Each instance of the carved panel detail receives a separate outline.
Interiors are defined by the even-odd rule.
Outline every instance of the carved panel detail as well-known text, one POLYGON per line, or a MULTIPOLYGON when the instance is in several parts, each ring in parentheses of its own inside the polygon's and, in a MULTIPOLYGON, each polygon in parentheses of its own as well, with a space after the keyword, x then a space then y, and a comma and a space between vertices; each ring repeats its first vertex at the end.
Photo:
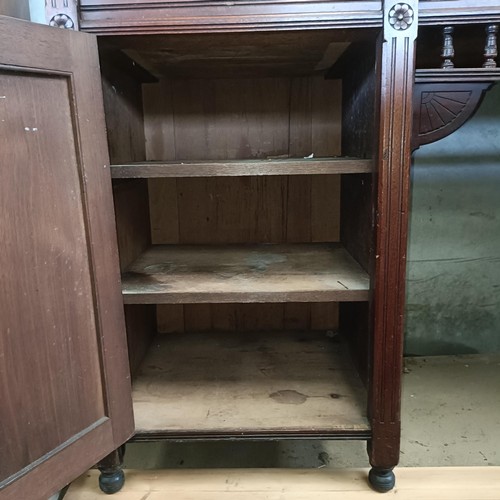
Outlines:
POLYGON ((419 133, 421 136, 441 129, 451 124, 462 112, 471 98, 472 91, 446 92, 421 92, 420 119, 420 126, 419 133))
POLYGON ((45 0, 45 13, 46 23, 51 26, 63 29, 79 30, 78 0, 45 0))
POLYGON ((54 27, 58 27, 64 29, 74 29, 74 23, 73 21, 68 15, 64 14, 55 14, 57 15, 53 16, 49 22, 49 25, 54 27))
POLYGON ((445 84, 431 83, 416 83, 414 93, 414 121, 412 147, 416 150, 420 145, 431 143, 448 136, 462 126, 475 112, 479 106, 484 93, 492 84, 487 82, 478 82, 474 83, 449 83, 445 84))
POLYGON ((299 29, 364 28, 379 28, 383 25, 379 1, 372 0, 364 2, 344 0, 331 2, 323 0, 243 0, 233 1, 211 0, 144 0, 140 1, 124 0, 81 0, 79 9, 81 26, 84 31, 102 34, 133 34, 195 32, 204 32, 259 31, 266 30, 279 31, 299 29))
POLYGON ((395 30, 402 31, 408 29, 412 24, 414 20, 414 12, 412 8, 408 4, 404 3, 398 3, 391 8, 389 12, 389 23, 395 30))

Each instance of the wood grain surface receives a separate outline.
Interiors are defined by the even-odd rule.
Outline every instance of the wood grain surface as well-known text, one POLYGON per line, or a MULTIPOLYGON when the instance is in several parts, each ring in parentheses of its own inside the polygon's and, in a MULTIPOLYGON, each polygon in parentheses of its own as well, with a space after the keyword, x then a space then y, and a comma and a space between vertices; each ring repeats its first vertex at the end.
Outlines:
MULTIPOLYGON (((194 34, 179 37, 174 35, 133 36, 125 38, 107 37, 100 43, 111 50, 118 46, 139 64, 158 77, 179 78, 203 77, 208 78, 224 78, 294 76, 302 76, 320 72, 331 66, 350 43, 344 32, 336 32, 329 30, 309 30, 296 32, 241 33, 235 32, 226 33, 194 34)), ((358 36, 368 37, 368 32, 358 32, 358 36)))
POLYGON ((155 245, 142 254, 122 275, 123 298, 126 304, 166 303, 277 302, 366 301, 369 297, 369 277, 349 254, 338 244, 294 244, 290 245, 239 245, 209 246, 155 245))
POLYGON ((200 177, 223 176, 263 176, 327 174, 358 173, 368 173, 372 171, 373 160, 350 158, 302 158, 255 160, 211 161, 196 161, 144 162, 117 164, 111 166, 112 178, 125 178, 200 177))
MULTIPOLYGON (((144 108, 147 159, 151 161, 215 165, 217 174, 222 173, 220 165, 265 165, 269 156, 279 156, 270 162, 275 172, 287 163, 280 156, 299 158, 310 155, 332 157, 340 155, 341 86, 339 80, 327 81, 318 76, 251 78, 168 80, 144 86, 144 108)), ((339 175, 293 175, 267 176, 272 169, 265 169, 266 175, 246 177, 180 178, 149 179, 152 242, 158 244, 282 243, 303 242, 334 242, 339 240, 340 181, 339 175)), ((328 304, 299 306, 292 304, 281 306, 210 305, 203 316, 197 316, 195 326, 201 331, 210 329, 212 325, 232 326, 239 330, 272 329, 288 318, 299 327, 307 329, 326 324, 332 329, 337 329, 337 304, 328 304)), ((186 325, 193 326, 191 306, 158 306, 159 331, 183 331, 186 325)))
MULTIPOLYGON (((371 389, 369 399, 369 412, 373 430, 373 438, 369 444, 370 464, 375 467, 390 468, 397 465, 400 453, 401 383, 402 370, 406 265, 411 154, 412 97, 414 83, 415 49, 418 21, 418 2, 408 1, 414 16, 414 21, 407 30, 397 30, 389 23, 390 15, 386 12, 387 19, 381 44, 380 67, 380 101, 377 193, 377 226, 375 252, 372 343, 373 347, 371 389)), ((389 4, 385 4, 385 10, 390 9, 389 4)))
POLYGON ((46 498, 64 486, 78 474, 128 439, 133 431, 133 422, 123 309, 119 284, 120 280, 110 177, 96 39, 91 36, 0 17, 0 162, 2 166, 0 189, 0 239, 2 243, 0 293, 0 421, 0 496, 2 500, 46 498))
MULTIPOLYGON (((119 500, 160 500, 167 498, 173 500, 230 500, 302 500, 310 498, 321 500, 370 500, 379 496, 369 486, 367 480, 368 471, 361 469, 344 469, 324 468, 322 469, 229 469, 126 471, 127 482, 124 490, 113 497, 119 500)), ((385 494, 383 498, 395 498, 402 500, 497 500, 500 487, 500 467, 428 467, 416 468, 397 468, 397 488, 385 494)), ((97 471, 90 471, 78 479, 71 487, 65 499, 70 500, 94 500, 105 496, 97 490, 97 471)))
POLYGON ((154 339, 133 384, 133 393, 136 434, 152 434, 194 436, 228 433, 239 436, 315 432, 329 434, 369 430, 366 414, 366 392, 339 339, 328 337, 324 332, 312 333, 265 333, 223 334, 187 334, 172 336, 159 336, 154 339))
POLYGON ((141 0, 140 2, 128 0, 83 0, 80 5, 81 28, 87 31, 103 34, 128 34, 204 33, 255 31, 280 31, 306 29, 352 28, 362 26, 369 28, 380 28, 383 22, 379 0, 337 1, 331 5, 321 1, 298 2, 291 0, 274 0, 263 3, 224 4, 214 3, 209 0, 199 0, 193 10, 189 8, 189 2, 184 0, 178 2, 141 0))

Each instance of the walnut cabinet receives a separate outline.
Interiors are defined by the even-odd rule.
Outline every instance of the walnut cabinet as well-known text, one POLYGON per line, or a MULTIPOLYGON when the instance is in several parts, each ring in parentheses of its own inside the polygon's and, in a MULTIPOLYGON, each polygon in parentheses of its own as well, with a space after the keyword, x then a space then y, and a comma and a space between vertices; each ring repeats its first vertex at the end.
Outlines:
MULTIPOLYGON (((0 356, 1 438, 0 499, 45 498, 97 462, 101 472, 101 488, 111 494, 124 483, 120 464, 126 440, 193 439, 349 439, 367 441, 372 486, 379 491, 391 490, 399 454, 403 313, 410 157, 414 116, 413 92, 419 4, 409 3, 351 2, 147 2, 81 0, 78 19, 70 13, 52 13, 51 24, 90 32, 79 33, 0 18, 0 117, 2 282, 0 356)), ((420 2, 420 18, 423 25, 443 24, 451 14, 438 2, 420 2)), ((488 4, 479 14, 459 0, 452 21, 495 19, 488 4)))

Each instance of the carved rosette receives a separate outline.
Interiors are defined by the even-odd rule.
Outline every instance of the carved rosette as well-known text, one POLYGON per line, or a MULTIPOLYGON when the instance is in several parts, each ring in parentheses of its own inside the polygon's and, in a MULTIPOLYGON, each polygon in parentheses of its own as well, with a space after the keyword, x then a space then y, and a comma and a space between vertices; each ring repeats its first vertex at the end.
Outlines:
POLYGON ((395 30, 399 31, 403 31, 409 28, 413 24, 414 20, 414 12, 410 5, 403 3, 398 3, 391 8, 389 12, 389 23, 395 30))
POLYGON ((72 19, 66 14, 57 14, 53 16, 49 22, 50 27, 51 26, 56 27, 63 29, 74 29, 74 23, 72 19))
POLYGON ((48 25, 62 29, 78 30, 79 28, 78 0, 45 0, 45 18, 48 25))

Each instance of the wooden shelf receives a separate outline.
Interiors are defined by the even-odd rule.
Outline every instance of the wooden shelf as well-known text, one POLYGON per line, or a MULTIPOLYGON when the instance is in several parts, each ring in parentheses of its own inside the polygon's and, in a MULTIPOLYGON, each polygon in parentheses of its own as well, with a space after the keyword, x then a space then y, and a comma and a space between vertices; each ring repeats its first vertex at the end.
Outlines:
POLYGON ((366 392, 351 362, 346 349, 338 339, 328 337, 324 332, 266 333, 158 335, 154 340, 133 383, 133 398, 137 440, 153 439, 160 437, 251 437, 293 434, 294 437, 307 435, 366 437, 371 430, 366 415, 366 392))
POLYGON ((192 161, 180 162, 176 161, 160 162, 146 162, 111 165, 112 178, 148 178, 171 177, 194 177, 282 175, 332 174, 353 173, 369 173, 373 171, 373 160, 342 157, 334 158, 306 158, 298 159, 294 158, 261 160, 204 161, 192 161))
POLYGON ((500 81, 500 68, 452 68, 448 69, 436 68, 431 69, 417 69, 415 73, 415 83, 433 83, 452 82, 459 83, 482 82, 491 82, 500 81))
POLYGON ((198 303, 291 302, 362 301, 369 300, 369 276, 340 244, 288 244, 284 245, 156 245, 147 250, 128 268, 121 278, 125 304, 198 303))

